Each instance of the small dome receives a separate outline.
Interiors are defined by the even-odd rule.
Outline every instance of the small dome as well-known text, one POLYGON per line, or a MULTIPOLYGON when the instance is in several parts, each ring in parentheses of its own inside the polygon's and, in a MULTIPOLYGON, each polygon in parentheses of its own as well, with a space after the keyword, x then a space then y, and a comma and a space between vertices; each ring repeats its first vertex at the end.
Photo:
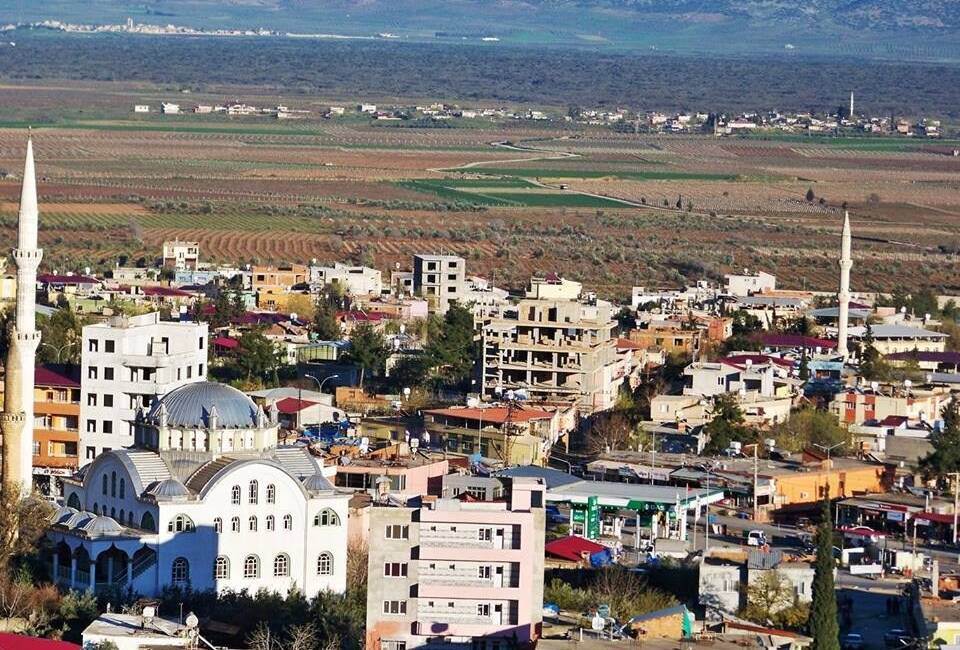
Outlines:
POLYGON ((61 523, 63 520, 68 519, 73 515, 78 513, 77 509, 67 506, 62 506, 51 516, 50 521, 56 523, 61 523))
POLYGON ((197 382, 186 385, 174 390, 152 405, 147 417, 154 422, 159 422, 161 415, 165 416, 167 427, 208 428, 211 408, 215 407, 217 415, 216 426, 220 428, 252 428, 256 426, 257 407, 253 401, 242 392, 228 385, 214 382, 197 382))
POLYGON ((174 478, 170 478, 153 483, 145 492, 158 498, 171 498, 189 496, 190 492, 183 483, 174 478))
POLYGON ((327 478, 320 473, 316 473, 304 480, 303 485, 306 490, 314 492, 333 490, 334 488, 327 478))
POLYGON ((112 517, 101 515, 92 518, 82 525, 82 529, 89 534, 95 536, 117 534, 123 531, 122 527, 112 517))
POLYGON ((77 512, 57 522, 59 524, 71 529, 79 528, 86 522, 91 520, 93 516, 91 513, 83 512, 77 512))

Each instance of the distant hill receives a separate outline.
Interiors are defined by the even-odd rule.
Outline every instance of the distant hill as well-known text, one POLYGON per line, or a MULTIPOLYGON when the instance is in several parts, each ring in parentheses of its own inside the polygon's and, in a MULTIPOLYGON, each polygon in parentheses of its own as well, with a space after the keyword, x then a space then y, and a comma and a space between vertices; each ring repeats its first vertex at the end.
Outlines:
POLYGON ((387 33, 400 39, 470 41, 485 37, 509 44, 529 44, 732 54, 793 50, 805 53, 903 59, 956 59, 960 50, 960 0, 698 0, 46 0, 42 2, 2 3, 0 22, 56 19, 87 23, 121 23, 129 16, 138 22, 208 27, 261 27, 289 32, 364 35, 387 33))

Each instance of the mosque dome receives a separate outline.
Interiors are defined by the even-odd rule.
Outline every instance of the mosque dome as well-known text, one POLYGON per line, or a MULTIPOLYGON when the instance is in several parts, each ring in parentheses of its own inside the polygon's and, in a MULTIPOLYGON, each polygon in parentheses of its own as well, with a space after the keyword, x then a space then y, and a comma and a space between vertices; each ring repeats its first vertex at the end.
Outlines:
POLYGON ((303 485, 305 489, 311 492, 315 492, 333 490, 334 488, 327 478, 320 473, 315 473, 304 480, 303 485))
POLYGON ((74 508, 67 506, 62 506, 51 516, 50 521, 54 523, 62 523, 66 520, 71 518, 74 515, 78 514, 78 511, 74 508))
POLYGON ((174 390, 152 405, 148 418, 157 423, 165 416, 166 426, 188 428, 209 428, 211 415, 215 408, 217 428, 256 428, 258 408, 255 403, 244 393, 228 385, 214 382, 198 382, 186 385, 174 390))
POLYGON ((190 492, 183 483, 178 480, 173 478, 162 480, 151 485, 145 492, 157 498, 172 498, 189 496, 190 492))
POLYGON ((91 536, 109 535, 121 533, 123 529, 113 518, 103 515, 99 515, 90 519, 80 527, 91 536))

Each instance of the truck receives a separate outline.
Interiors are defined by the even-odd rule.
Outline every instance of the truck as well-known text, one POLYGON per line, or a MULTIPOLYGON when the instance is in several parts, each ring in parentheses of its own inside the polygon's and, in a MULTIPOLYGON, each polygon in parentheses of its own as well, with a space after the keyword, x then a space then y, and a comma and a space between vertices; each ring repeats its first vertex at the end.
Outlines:
POLYGON ((766 546, 768 542, 764 531, 760 530, 750 530, 745 533, 747 547, 748 546, 755 546, 759 547, 766 546))

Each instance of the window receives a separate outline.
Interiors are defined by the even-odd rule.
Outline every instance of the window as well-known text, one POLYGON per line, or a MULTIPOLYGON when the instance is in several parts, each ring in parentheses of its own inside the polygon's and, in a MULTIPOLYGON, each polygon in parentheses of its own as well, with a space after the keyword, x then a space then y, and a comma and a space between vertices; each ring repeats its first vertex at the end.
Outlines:
POLYGON ((252 532, 256 532, 258 527, 257 516, 250 516, 248 519, 248 529, 252 532))
POLYGON ((125 499, 125 479, 121 477, 119 481, 119 498, 123 499, 124 497, 125 499))
POLYGON ((186 369, 186 373, 187 379, 193 378, 192 377, 192 373, 193 367, 191 366, 187 366, 186 369))
POLYGON ((487 528, 478 529, 478 541, 491 541, 491 529, 487 528))
POLYGON ((258 482, 255 480, 251 480, 249 484, 248 500, 250 504, 258 504, 258 482))
POLYGON ((214 519, 214 529, 217 534, 222 533, 223 523, 221 518, 219 517, 218 517, 214 519))
POLYGON ((239 485, 234 485, 231 490, 231 501, 232 505, 240 505, 241 499, 241 489, 239 485))
POLYGON ((244 578, 259 578, 259 558, 255 555, 248 555, 244 561, 244 578))
POLYGON ((116 497, 117 481, 117 476, 115 471, 113 471, 110 478, 111 490, 111 497, 116 497))
POLYGON ((175 585, 182 585, 189 582, 189 564, 186 558, 178 557, 173 561, 171 573, 172 583, 175 585))
POLYGON ((392 601, 383 601, 383 613, 389 615, 406 615, 406 600, 394 600, 392 601))
POLYGON ((317 563, 317 575, 332 575, 333 571, 333 558, 331 553, 327 552, 324 552, 319 555, 317 563))
POLYGON ((90 339, 88 342, 88 352, 98 352, 99 346, 99 341, 95 339, 90 339))
POLYGON ((115 353, 115 341, 111 340, 105 340, 105 352, 110 353, 115 353))
POLYGON ((198 363, 198 376, 202 376, 204 371, 204 364, 200 363, 199 365, 198 363))
POLYGON ((187 515, 179 514, 168 522, 168 532, 192 532, 196 529, 193 522, 187 515))
POLYGON ((293 530, 293 524, 292 515, 286 514, 283 518, 283 526, 284 530, 293 530))
POLYGON ((111 367, 105 367, 104 370, 104 379, 107 380, 113 380, 114 378, 114 369, 111 367))
POLYGON ((88 394, 88 406, 96 407, 98 399, 97 398, 97 394, 93 393, 89 393, 91 394, 88 394))
POLYGON ((114 403, 114 399, 113 395, 109 394, 105 394, 103 402, 104 407, 113 407, 114 403))
POLYGON ((108 493, 108 477, 105 473, 102 476, 102 493, 105 497, 108 493))
POLYGON ((96 433, 96 420, 92 419, 88 419, 86 422, 86 433, 96 433))
POLYGON ((275 520, 273 515, 268 515, 265 519, 266 530, 271 531, 275 530, 275 520))
MULTIPOLYGON (((96 450, 95 446, 86 446, 85 448, 86 460, 93 460, 96 456, 96 450)), ((87 421, 90 422, 92 421, 87 421)))
POLYGON ((102 432, 105 434, 113 434, 113 422, 109 420, 104 420, 102 426, 102 432))
POLYGON ((125 511, 124 509, 120 509, 119 511, 118 522, 122 525, 124 522, 125 515, 125 511))
POLYGON ((408 574, 408 567, 407 563, 394 562, 384 563, 384 577, 406 577, 408 574))
POLYGON ((406 650, 406 641, 390 640, 380 640, 380 646, 381 650, 406 650))
POLYGON ((199 349, 204 349, 204 337, 199 337, 199 349))
POLYGON ((314 516, 314 526, 337 526, 340 524, 338 515, 333 511, 329 509, 325 509, 314 516))
POLYGON ((385 539, 409 539, 409 525, 403 525, 395 524, 386 526, 385 535, 385 539))
POLYGON ((229 579, 229 560, 224 556, 220 556, 215 559, 214 574, 214 579, 229 579))
POLYGON ((81 509, 80 499, 77 493, 71 493, 67 500, 67 506, 79 510, 81 509))
POLYGON ((290 573, 290 564, 289 557, 285 554, 279 554, 274 558, 273 573, 274 577, 289 577, 290 573))
POLYGON ((157 532, 156 524, 154 518, 150 512, 146 512, 142 515, 140 528, 153 532, 157 532))
POLYGON ((95 502, 93 506, 93 512, 95 515, 99 514, 99 507, 97 503, 95 502))
POLYGON ((240 532, 240 521, 239 517, 233 517, 231 520, 231 532, 240 532))
POLYGON ((482 603, 477 605, 477 617, 490 617, 490 605, 486 603, 482 603))
POLYGON ((269 505, 275 503, 276 489, 274 484, 269 484, 266 489, 266 501, 269 505))

